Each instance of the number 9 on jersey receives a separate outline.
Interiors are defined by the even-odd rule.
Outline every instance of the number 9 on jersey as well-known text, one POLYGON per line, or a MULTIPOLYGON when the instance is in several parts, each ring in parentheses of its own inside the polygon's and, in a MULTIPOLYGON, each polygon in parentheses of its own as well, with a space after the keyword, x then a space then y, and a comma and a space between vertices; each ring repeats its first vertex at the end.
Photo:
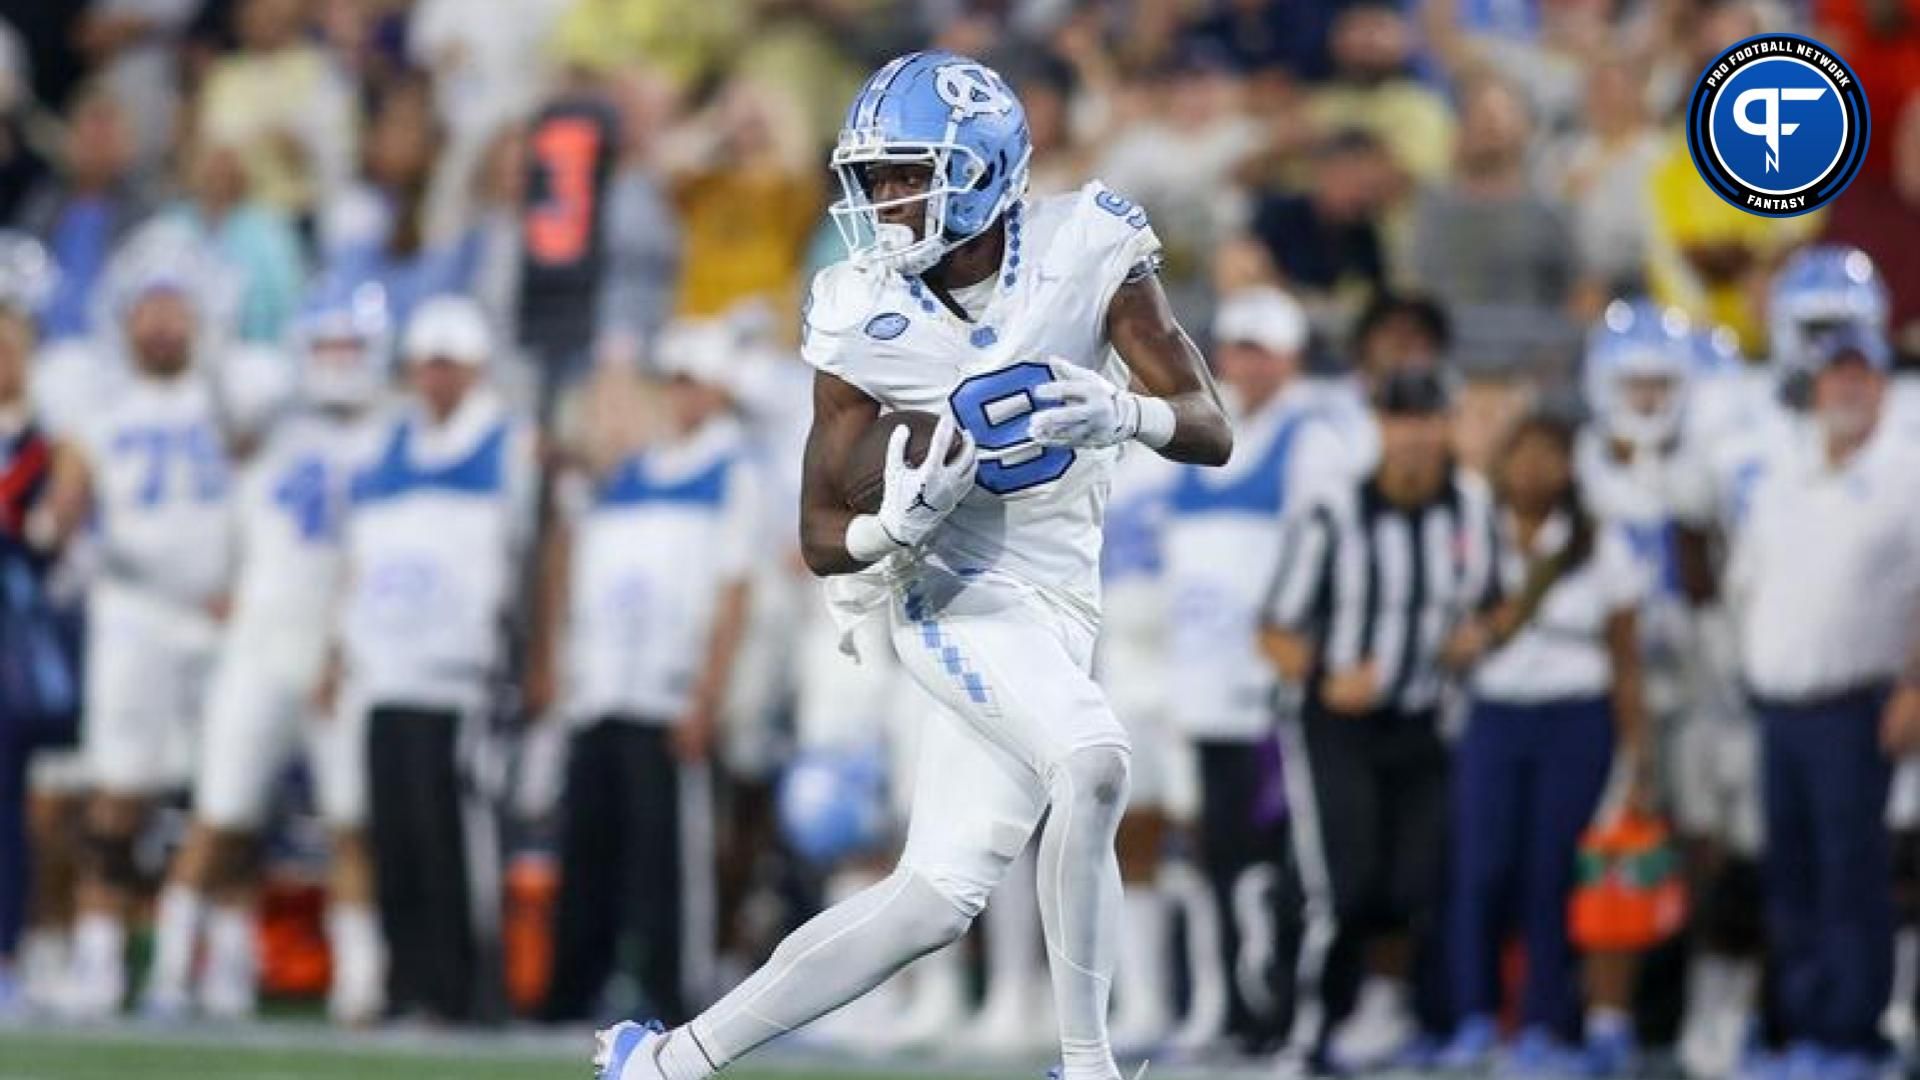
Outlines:
POLYGON ((1041 448, 1029 436, 1029 420, 1038 405, 1031 394, 1035 388, 1054 379, 1054 373, 1047 363, 1028 361, 971 377, 958 385, 950 396, 950 405, 957 423, 974 438, 982 454, 976 473, 976 483, 996 495, 1010 495, 1057 480, 1072 467, 1076 452, 1066 447, 1041 448))

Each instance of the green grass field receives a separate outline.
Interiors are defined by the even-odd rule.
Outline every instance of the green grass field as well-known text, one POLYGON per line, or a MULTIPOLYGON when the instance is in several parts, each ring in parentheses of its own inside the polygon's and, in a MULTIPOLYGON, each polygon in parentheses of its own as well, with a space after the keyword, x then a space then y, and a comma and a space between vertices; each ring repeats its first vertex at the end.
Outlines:
MULTIPOLYGON (((160 1028, 131 1023, 110 1028, 71 1028, 0 1019, 0 1080, 589 1080, 588 1034, 520 1030, 463 1034, 406 1030, 347 1036, 310 1020, 279 1020, 225 1028, 200 1025, 160 1028)), ((886 1061, 838 1059, 776 1045, 744 1067, 727 1070, 724 1080, 1040 1080, 1045 1066, 899 1058, 886 1061)), ((1156 1061, 1150 1080, 1267 1080, 1272 1068, 1180 1067, 1156 1061)), ((1137 1063, 1125 1063, 1129 1076, 1137 1063)))
MULTIPOLYGON (((0 1029, 0 1080, 401 1080, 587 1080, 591 1072, 584 1052, 576 1056, 550 1038, 530 1043, 510 1037, 459 1040, 449 1037, 351 1039, 335 1036, 322 1029, 295 1030, 274 1026, 227 1033, 208 1031, 167 1032, 0 1029)), ((728 1070, 728 1080, 989 1080, 1000 1077, 1038 1080, 1038 1070, 950 1070, 930 1065, 924 1072, 909 1065, 842 1064, 781 1056, 767 1068, 728 1070)))
MULTIPOLYGON (((257 1045, 251 1042, 226 1043, 212 1035, 204 1038, 138 1038, 117 1034, 3 1032, 0 1036, 0 1080, 389 1080, 586 1080, 590 1074, 585 1054, 571 1059, 554 1051, 488 1048, 484 1042, 456 1053, 437 1053, 431 1049, 391 1049, 385 1045, 257 1045)), ((761 1072, 731 1069, 727 1076, 741 1080, 842 1080, 848 1076, 887 1080, 907 1074, 840 1068, 808 1070, 799 1067, 761 1072)), ((939 1080, 963 1080, 928 1071, 939 1080)))

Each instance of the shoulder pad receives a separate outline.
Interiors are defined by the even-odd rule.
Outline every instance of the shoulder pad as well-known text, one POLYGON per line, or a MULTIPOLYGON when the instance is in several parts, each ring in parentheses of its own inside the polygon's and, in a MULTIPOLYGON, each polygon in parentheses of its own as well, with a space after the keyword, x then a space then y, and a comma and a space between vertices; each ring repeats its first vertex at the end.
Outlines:
POLYGON ((1036 239, 1053 227, 1046 261, 1051 272, 1058 275, 1077 274, 1109 298, 1141 262, 1157 259, 1161 245, 1144 209, 1097 181, 1090 181, 1077 192, 1040 201, 1033 214, 1036 239))
POLYGON ((848 347, 858 340, 865 323, 873 317, 881 285, 881 271, 859 267, 844 261, 826 267, 815 274, 802 313, 802 356, 812 367, 837 375, 844 371, 848 347))
POLYGON ((1133 251, 1135 259, 1158 251, 1160 245, 1144 207, 1115 191, 1097 179, 1088 182, 1078 192, 1075 216, 1081 223, 1086 243, 1097 249, 1124 249, 1133 251))

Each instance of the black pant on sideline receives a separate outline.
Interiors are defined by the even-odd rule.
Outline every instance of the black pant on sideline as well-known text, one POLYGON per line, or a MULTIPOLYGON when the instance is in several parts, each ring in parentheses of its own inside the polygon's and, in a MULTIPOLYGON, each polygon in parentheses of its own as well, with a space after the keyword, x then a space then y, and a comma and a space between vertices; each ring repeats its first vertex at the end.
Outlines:
POLYGON ((1253 1049, 1265 1049, 1284 1034, 1291 1010, 1292 968, 1298 937, 1299 890, 1283 808, 1263 807, 1262 801, 1277 782, 1278 761, 1270 745, 1257 742, 1200 741, 1195 744, 1201 781, 1200 838, 1203 867, 1220 917, 1223 970, 1228 978, 1229 1032, 1253 1049), (1266 971, 1242 970, 1243 930, 1269 938, 1259 945, 1271 956, 1266 971))
POLYGON ((590 1019, 621 950, 621 938, 630 933, 649 1014, 672 1026, 688 1020, 682 991, 682 853, 679 773, 668 743, 668 727, 609 715, 571 736, 561 839, 561 883, 554 916, 554 974, 545 1013, 555 1022, 590 1019))
MULTIPOLYGON (((1406 713, 1390 710, 1359 716, 1333 714, 1311 701, 1293 730, 1298 737, 1286 750, 1304 753, 1309 791, 1290 791, 1297 818, 1298 859, 1310 910, 1301 974, 1302 1017, 1313 1017, 1319 1030, 1294 1032, 1297 1046, 1305 1036, 1318 1049, 1333 1026, 1352 1009, 1364 970, 1366 942, 1383 933, 1410 932, 1414 941, 1416 970, 1408 978, 1418 987, 1416 1008, 1424 1014, 1442 1011, 1428 993, 1426 961, 1442 886, 1447 805, 1448 755, 1432 712, 1406 713)), ((1439 1023, 1443 1017, 1422 1015, 1423 1023, 1439 1023)))
POLYGON ((478 951, 474 931, 458 751, 461 714, 451 710, 383 704, 370 710, 368 743, 370 818, 381 926, 389 948, 388 1004, 397 1014, 422 1011, 437 1019, 458 1023, 472 1018, 478 1001, 478 951))
POLYGON ((1877 1024, 1892 987, 1894 927, 1891 844, 1884 817, 1893 766, 1879 744, 1880 723, 1889 689, 1872 685, 1849 693, 1803 702, 1760 702, 1766 847, 1763 862, 1775 1005, 1789 1040, 1807 1040, 1829 1049, 1880 1054, 1885 1048, 1877 1024))

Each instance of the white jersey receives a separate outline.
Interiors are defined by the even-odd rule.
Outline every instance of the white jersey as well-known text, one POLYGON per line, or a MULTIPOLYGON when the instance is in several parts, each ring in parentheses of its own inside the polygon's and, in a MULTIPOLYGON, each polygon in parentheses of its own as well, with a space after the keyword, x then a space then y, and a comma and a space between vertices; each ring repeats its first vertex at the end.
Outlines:
POLYGON ((239 571, 232 618, 239 642, 294 636, 324 640, 329 632, 332 608, 341 581, 343 528, 352 474, 371 455, 377 434, 371 423, 335 419, 316 412, 292 415, 276 427, 257 456, 242 468, 238 494, 240 529, 239 571))
POLYGON ((1285 516, 1310 502, 1314 492, 1350 481, 1354 452, 1341 431, 1318 411, 1315 389, 1297 384, 1250 412, 1234 410, 1235 442, 1231 458, 1222 468, 1181 467, 1171 489, 1164 544, 1170 600, 1169 618, 1170 690, 1186 732, 1200 740, 1253 743, 1266 735, 1271 726, 1277 686, 1270 664, 1255 650, 1261 611, 1282 557, 1285 516))
POLYGON ((1693 459, 1694 448, 1684 445, 1677 451, 1649 458, 1620 459, 1609 452, 1608 440, 1595 429, 1583 432, 1576 450, 1576 468, 1591 511, 1612 527, 1646 585, 1638 611, 1640 639, 1651 677, 1650 691, 1659 710, 1677 707, 1679 680, 1693 643, 1691 602, 1684 592, 1678 555, 1678 526, 1698 520, 1705 463, 1693 459))
MULTIPOLYGON (((950 314, 915 278, 845 262, 817 274, 808 303, 803 355, 815 368, 848 382, 889 410, 950 412, 975 437, 982 455, 975 486, 916 557, 932 568, 1034 588, 1092 622, 1099 611, 1098 565, 1107 492, 1118 449, 1039 448, 1027 437, 1033 387, 1056 379, 1055 364, 1097 370, 1124 384, 1126 376, 1106 337, 1107 304, 1130 272, 1161 246, 1143 212, 1095 181, 1075 193, 1026 201, 1008 212, 1008 257, 976 322, 950 314)), ((892 575, 911 575, 915 567, 895 558, 892 575)))
POLYGON ((629 456, 575 500, 569 642, 570 710, 578 720, 593 721, 612 715, 659 724, 676 722, 689 705, 704 665, 720 589, 749 578, 760 535, 755 527, 759 498, 741 427, 732 419, 717 419, 676 442, 651 447, 629 456))
POLYGON ((216 420, 213 395, 203 378, 189 371, 169 380, 135 377, 83 430, 79 441, 88 462, 94 493, 103 585, 180 606, 200 609, 226 590, 231 542, 229 454, 216 420))
POLYGON ((1891 379, 1887 389, 1884 419, 1902 440, 1920 445, 1920 374, 1899 374, 1891 379))
POLYGON ((1776 377, 1764 369, 1751 367, 1725 376, 1703 380, 1694 388, 1677 467, 1669 487, 1670 504, 1677 518, 1697 526, 1714 528, 1730 540, 1743 524, 1750 492, 1764 470, 1770 447, 1799 437, 1805 426, 1805 418, 1779 401, 1776 377))
POLYGON ((1161 712, 1166 707, 1165 650, 1167 596, 1163 556, 1169 487, 1177 472, 1176 465, 1142 445, 1126 447, 1116 468, 1102 549, 1102 588, 1105 608, 1096 671, 1117 711, 1130 723, 1140 714, 1161 712))
POLYGON ((470 391, 449 419, 436 424, 417 405, 384 422, 376 451, 353 478, 344 541, 351 576, 339 619, 347 669, 357 691, 372 701, 400 701, 445 707, 474 708, 485 702, 500 643, 499 631, 513 599, 515 581, 532 523, 535 461, 531 426, 509 411, 495 392, 483 386, 470 391))

